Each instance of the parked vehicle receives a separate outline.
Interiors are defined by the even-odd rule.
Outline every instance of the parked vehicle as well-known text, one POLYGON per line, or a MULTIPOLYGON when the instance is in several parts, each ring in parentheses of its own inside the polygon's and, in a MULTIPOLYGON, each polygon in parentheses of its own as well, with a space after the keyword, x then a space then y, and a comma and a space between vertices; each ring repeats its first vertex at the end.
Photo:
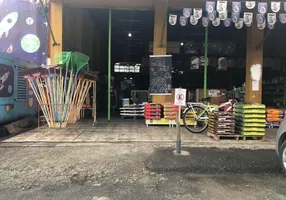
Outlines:
POLYGON ((29 116, 37 114, 37 103, 32 89, 24 78, 19 75, 19 71, 29 68, 34 68, 39 66, 33 63, 26 62, 20 59, 10 56, 6 54, 0 53, 0 124, 4 124, 29 116))
POLYGON ((277 132, 276 143, 276 151, 279 157, 281 164, 282 167, 285 174, 286 174, 286 121, 283 121, 283 122, 279 128, 277 132))

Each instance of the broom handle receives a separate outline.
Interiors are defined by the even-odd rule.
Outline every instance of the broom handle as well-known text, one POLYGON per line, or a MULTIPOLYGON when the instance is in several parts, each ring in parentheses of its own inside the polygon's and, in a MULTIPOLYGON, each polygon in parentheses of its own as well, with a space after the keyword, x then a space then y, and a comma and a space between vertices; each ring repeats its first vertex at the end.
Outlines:
POLYGON ((35 86, 32 80, 30 80, 30 77, 27 78, 29 83, 30 84, 33 91, 36 97, 36 98, 40 104, 41 109, 43 110, 43 114, 44 114, 47 120, 48 125, 50 128, 49 118, 47 114, 45 109, 43 108, 43 104, 41 99, 35 86))
POLYGON ((52 117, 49 109, 47 108, 49 108, 48 103, 46 97, 46 93, 45 93, 43 88, 42 87, 42 82, 40 78, 36 78, 38 79, 35 79, 38 86, 41 97, 42 97, 42 101, 49 117, 50 121, 50 125, 53 127, 52 117))
MULTIPOLYGON (((76 108, 75 103, 76 105, 77 100, 79 95, 78 95, 81 88, 82 83, 81 85, 82 79, 82 78, 78 80, 76 85, 76 89, 73 95, 72 102, 70 106, 72 106, 74 108, 76 108)), ((71 116, 74 117, 74 116, 75 115, 71 116)), ((70 112, 69 115, 71 114, 70 112)), ((71 107, 69 108, 71 109, 71 107)))
MULTIPOLYGON (((71 98, 74 90, 74 86, 77 79, 78 73, 78 71, 77 71, 73 81, 72 82, 71 88, 72 87, 69 94, 67 95, 68 99, 68 104, 69 106, 71 102, 71 98)), ((67 115, 67 113, 69 109, 67 109, 65 113, 65 118, 67 115)))
POLYGON ((69 97, 72 84, 73 78, 73 69, 70 73, 70 77, 68 89, 65 100, 65 107, 63 116, 64 116, 65 121, 67 121, 67 112, 69 108, 69 103, 70 105, 69 101, 69 97))
POLYGON ((53 112, 53 116, 55 116, 55 112, 54 101, 55 103, 54 99, 54 95, 52 87, 52 82, 50 70, 48 67, 48 82, 49 88, 51 99, 52 106, 53 112))
MULTIPOLYGON (((51 98, 52 96, 50 89, 50 87, 46 87, 46 91, 47 95, 46 94, 47 100, 47 102, 51 105, 49 106, 51 115, 51 120, 52 122, 56 121, 54 119, 54 115, 53 108, 54 110, 51 98)), ((49 84, 49 79, 45 78, 45 82, 47 83, 48 82, 49 84)))
POLYGON ((56 121, 58 121, 58 112, 57 105, 58 103, 57 98, 58 94, 57 91, 58 93, 57 86, 57 75, 55 67, 54 69, 54 77, 53 81, 54 79, 53 84, 53 89, 55 97, 55 109, 56 121))
MULTIPOLYGON (((86 85, 84 87, 84 91, 82 92, 81 93, 79 101, 79 106, 77 108, 77 112, 78 114, 82 108, 82 106, 86 96, 87 96, 87 91, 89 90, 90 86, 91 86, 89 81, 86 81, 86 85)), ((77 118, 78 116, 78 115, 77 113, 77 118)))
MULTIPOLYGON (((73 123, 75 123, 78 117, 78 112, 81 112, 79 111, 78 111, 80 106, 83 106, 80 104, 81 94, 82 94, 84 90, 80 90, 80 91, 77 96, 76 101, 77 103, 75 107, 76 108, 75 111, 75 116, 73 117, 75 117, 73 121, 75 122, 73 123)), ((83 89, 84 87, 85 89, 85 86, 86 80, 84 79, 81 85, 83 89)))

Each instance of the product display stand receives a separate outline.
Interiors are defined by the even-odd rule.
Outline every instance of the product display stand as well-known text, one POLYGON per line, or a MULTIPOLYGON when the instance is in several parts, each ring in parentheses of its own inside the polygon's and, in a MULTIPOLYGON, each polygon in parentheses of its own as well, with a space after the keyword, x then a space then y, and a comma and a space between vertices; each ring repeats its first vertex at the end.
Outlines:
MULTIPOLYGON (((178 106, 176 106, 172 103, 164 103, 163 106, 160 104, 147 104, 145 107, 145 122, 147 126, 152 125, 167 125, 171 127, 174 127, 172 126, 176 125, 176 111, 178 108, 178 106), (160 109, 160 113, 159 111, 160 109), (162 112, 163 110, 163 114, 162 112)), ((187 124, 189 125, 193 125, 195 123, 192 117, 187 120, 187 124)), ((180 125, 184 125, 183 118, 181 115, 180 125)), ((180 113, 183 114, 183 112, 180 113)))
POLYGON ((279 128, 284 118, 285 114, 283 110, 279 109, 272 109, 268 108, 267 110, 266 108, 266 124, 265 124, 267 128, 279 128))
MULTIPOLYGON (((176 116, 179 109, 179 106, 177 106, 172 103, 166 103, 164 104, 163 105, 163 109, 164 113, 163 111, 164 120, 168 120, 169 122, 169 126, 173 126, 172 127, 176 124, 176 120, 177 116, 176 116)), ((181 116, 180 119, 182 118, 181 116)), ((180 113, 182 113, 181 111, 180 113)))
POLYGON ((123 118, 131 117, 135 118, 140 117, 144 117, 144 111, 145 113, 144 105, 142 104, 138 104, 140 105, 133 104, 135 105, 127 105, 121 108, 120 109, 120 116, 123 118))
POLYGON ((234 138, 238 140, 239 140, 240 135, 236 135, 235 132, 235 117, 233 113, 225 112, 217 112, 213 113, 209 113, 208 131, 207 134, 208 136, 213 138, 218 141, 222 138, 226 138, 224 137, 230 138, 234 138))
POLYGON ((266 120, 265 109, 265 105, 261 104, 244 104, 238 103, 240 104, 236 104, 234 110, 236 119, 236 123, 235 130, 236 128, 236 133, 241 135, 244 136, 244 139, 251 138, 260 138, 264 139, 265 133, 265 124, 266 120))

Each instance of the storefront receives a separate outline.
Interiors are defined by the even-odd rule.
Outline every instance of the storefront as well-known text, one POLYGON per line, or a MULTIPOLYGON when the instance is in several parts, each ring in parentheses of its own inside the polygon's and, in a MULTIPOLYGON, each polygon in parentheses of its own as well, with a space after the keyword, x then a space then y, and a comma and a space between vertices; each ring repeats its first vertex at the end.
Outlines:
MULTIPOLYGON (((144 59, 148 54, 159 55, 172 55, 173 69, 171 73, 173 85, 167 92, 158 94, 152 93, 152 103, 161 104, 174 101, 174 88, 180 87, 189 89, 190 98, 198 102, 202 97, 213 96, 211 104, 220 104, 234 97, 245 103, 263 103, 268 107, 278 107, 285 104, 282 73, 285 62, 283 43, 278 41, 285 29, 284 22, 285 17, 284 4, 272 2, 265 3, 239 2, 211 1, 207 3, 203 1, 188 2, 183 0, 129 1, 93 1, 89 0, 79 1, 66 0, 62 2, 52 1, 50 8, 51 25, 56 41, 50 40, 49 50, 52 61, 55 54, 65 49, 66 40, 71 41, 76 49, 85 53, 94 55, 94 51, 104 51, 107 62, 103 67, 105 68, 107 88, 111 88, 114 76, 119 77, 120 67, 125 65, 130 67, 130 62, 134 63, 132 74, 136 73, 135 67, 143 63, 125 60, 129 63, 124 62, 114 55, 120 52, 114 52, 112 48, 117 41, 113 37, 114 26, 118 25, 111 16, 117 16, 119 10, 127 11, 131 9, 149 11, 148 15, 155 16, 147 19, 153 21, 153 37, 150 41, 151 52, 145 51, 144 59), (86 9, 97 9, 98 13, 102 12, 102 18, 105 18, 105 22, 102 26, 106 27, 105 35, 106 39, 105 48, 98 47, 95 49, 90 46, 100 41, 80 40, 75 38, 92 38, 86 35, 99 28, 95 27, 88 29, 86 24, 92 24, 90 20, 86 15, 86 9), (269 96, 277 90, 282 100, 273 101, 269 96), (89 48, 91 52, 83 52, 89 48), (187 64, 182 61, 187 58, 187 64), (275 84, 281 85, 276 88, 275 84), (275 75, 281 78, 276 79, 275 75), (197 85, 192 85, 195 81, 197 85)), ((110 121, 112 113, 113 97, 112 93, 107 92, 104 97, 107 104, 108 121, 110 121)), ((271 114, 278 113, 278 117, 274 114, 269 121, 281 120, 282 110, 268 110, 271 114)), ((131 99, 131 93, 129 97, 124 95, 117 98, 120 105, 123 99, 131 99)), ((150 84, 140 90, 148 93, 150 84)), ((145 111, 140 106, 136 112, 141 114, 145 111)), ((103 58, 100 55, 94 59, 94 63, 103 58)), ((126 38, 131 37, 132 33, 125 32, 126 38)), ((129 81, 133 79, 125 76, 129 81)), ((138 104, 144 103, 142 99, 138 104)), ((146 32, 150 32, 149 28, 146 32)))

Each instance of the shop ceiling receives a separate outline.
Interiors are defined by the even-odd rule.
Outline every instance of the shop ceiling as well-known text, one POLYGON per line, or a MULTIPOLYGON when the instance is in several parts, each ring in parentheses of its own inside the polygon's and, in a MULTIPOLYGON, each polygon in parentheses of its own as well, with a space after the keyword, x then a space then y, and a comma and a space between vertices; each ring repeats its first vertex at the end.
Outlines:
MULTIPOLYGON (((157 1, 162 2, 163 5, 167 0, 60 0, 64 3, 74 7, 87 8, 101 8, 124 9, 153 9, 154 7, 154 2, 157 1)), ((169 0, 168 7, 169 10, 174 10, 191 7, 192 8, 204 8, 206 0, 169 0)), ((265 0, 265 2, 270 2, 270 0, 265 0)), ((228 4, 229 9, 231 6, 231 4, 228 4)), ((58 0, 53 0, 56 1, 58 0)), ((228 1, 231 2, 233 1, 228 1)))
MULTIPOLYGON (((153 9, 154 5, 154 1, 160 1, 163 3, 167 1, 165 0, 79 0, 62 0, 62 2, 71 6, 85 8, 114 8, 145 9, 153 9)), ((172 9, 178 9, 186 7, 203 7, 205 4, 205 0, 169 0, 169 8, 172 9)))

